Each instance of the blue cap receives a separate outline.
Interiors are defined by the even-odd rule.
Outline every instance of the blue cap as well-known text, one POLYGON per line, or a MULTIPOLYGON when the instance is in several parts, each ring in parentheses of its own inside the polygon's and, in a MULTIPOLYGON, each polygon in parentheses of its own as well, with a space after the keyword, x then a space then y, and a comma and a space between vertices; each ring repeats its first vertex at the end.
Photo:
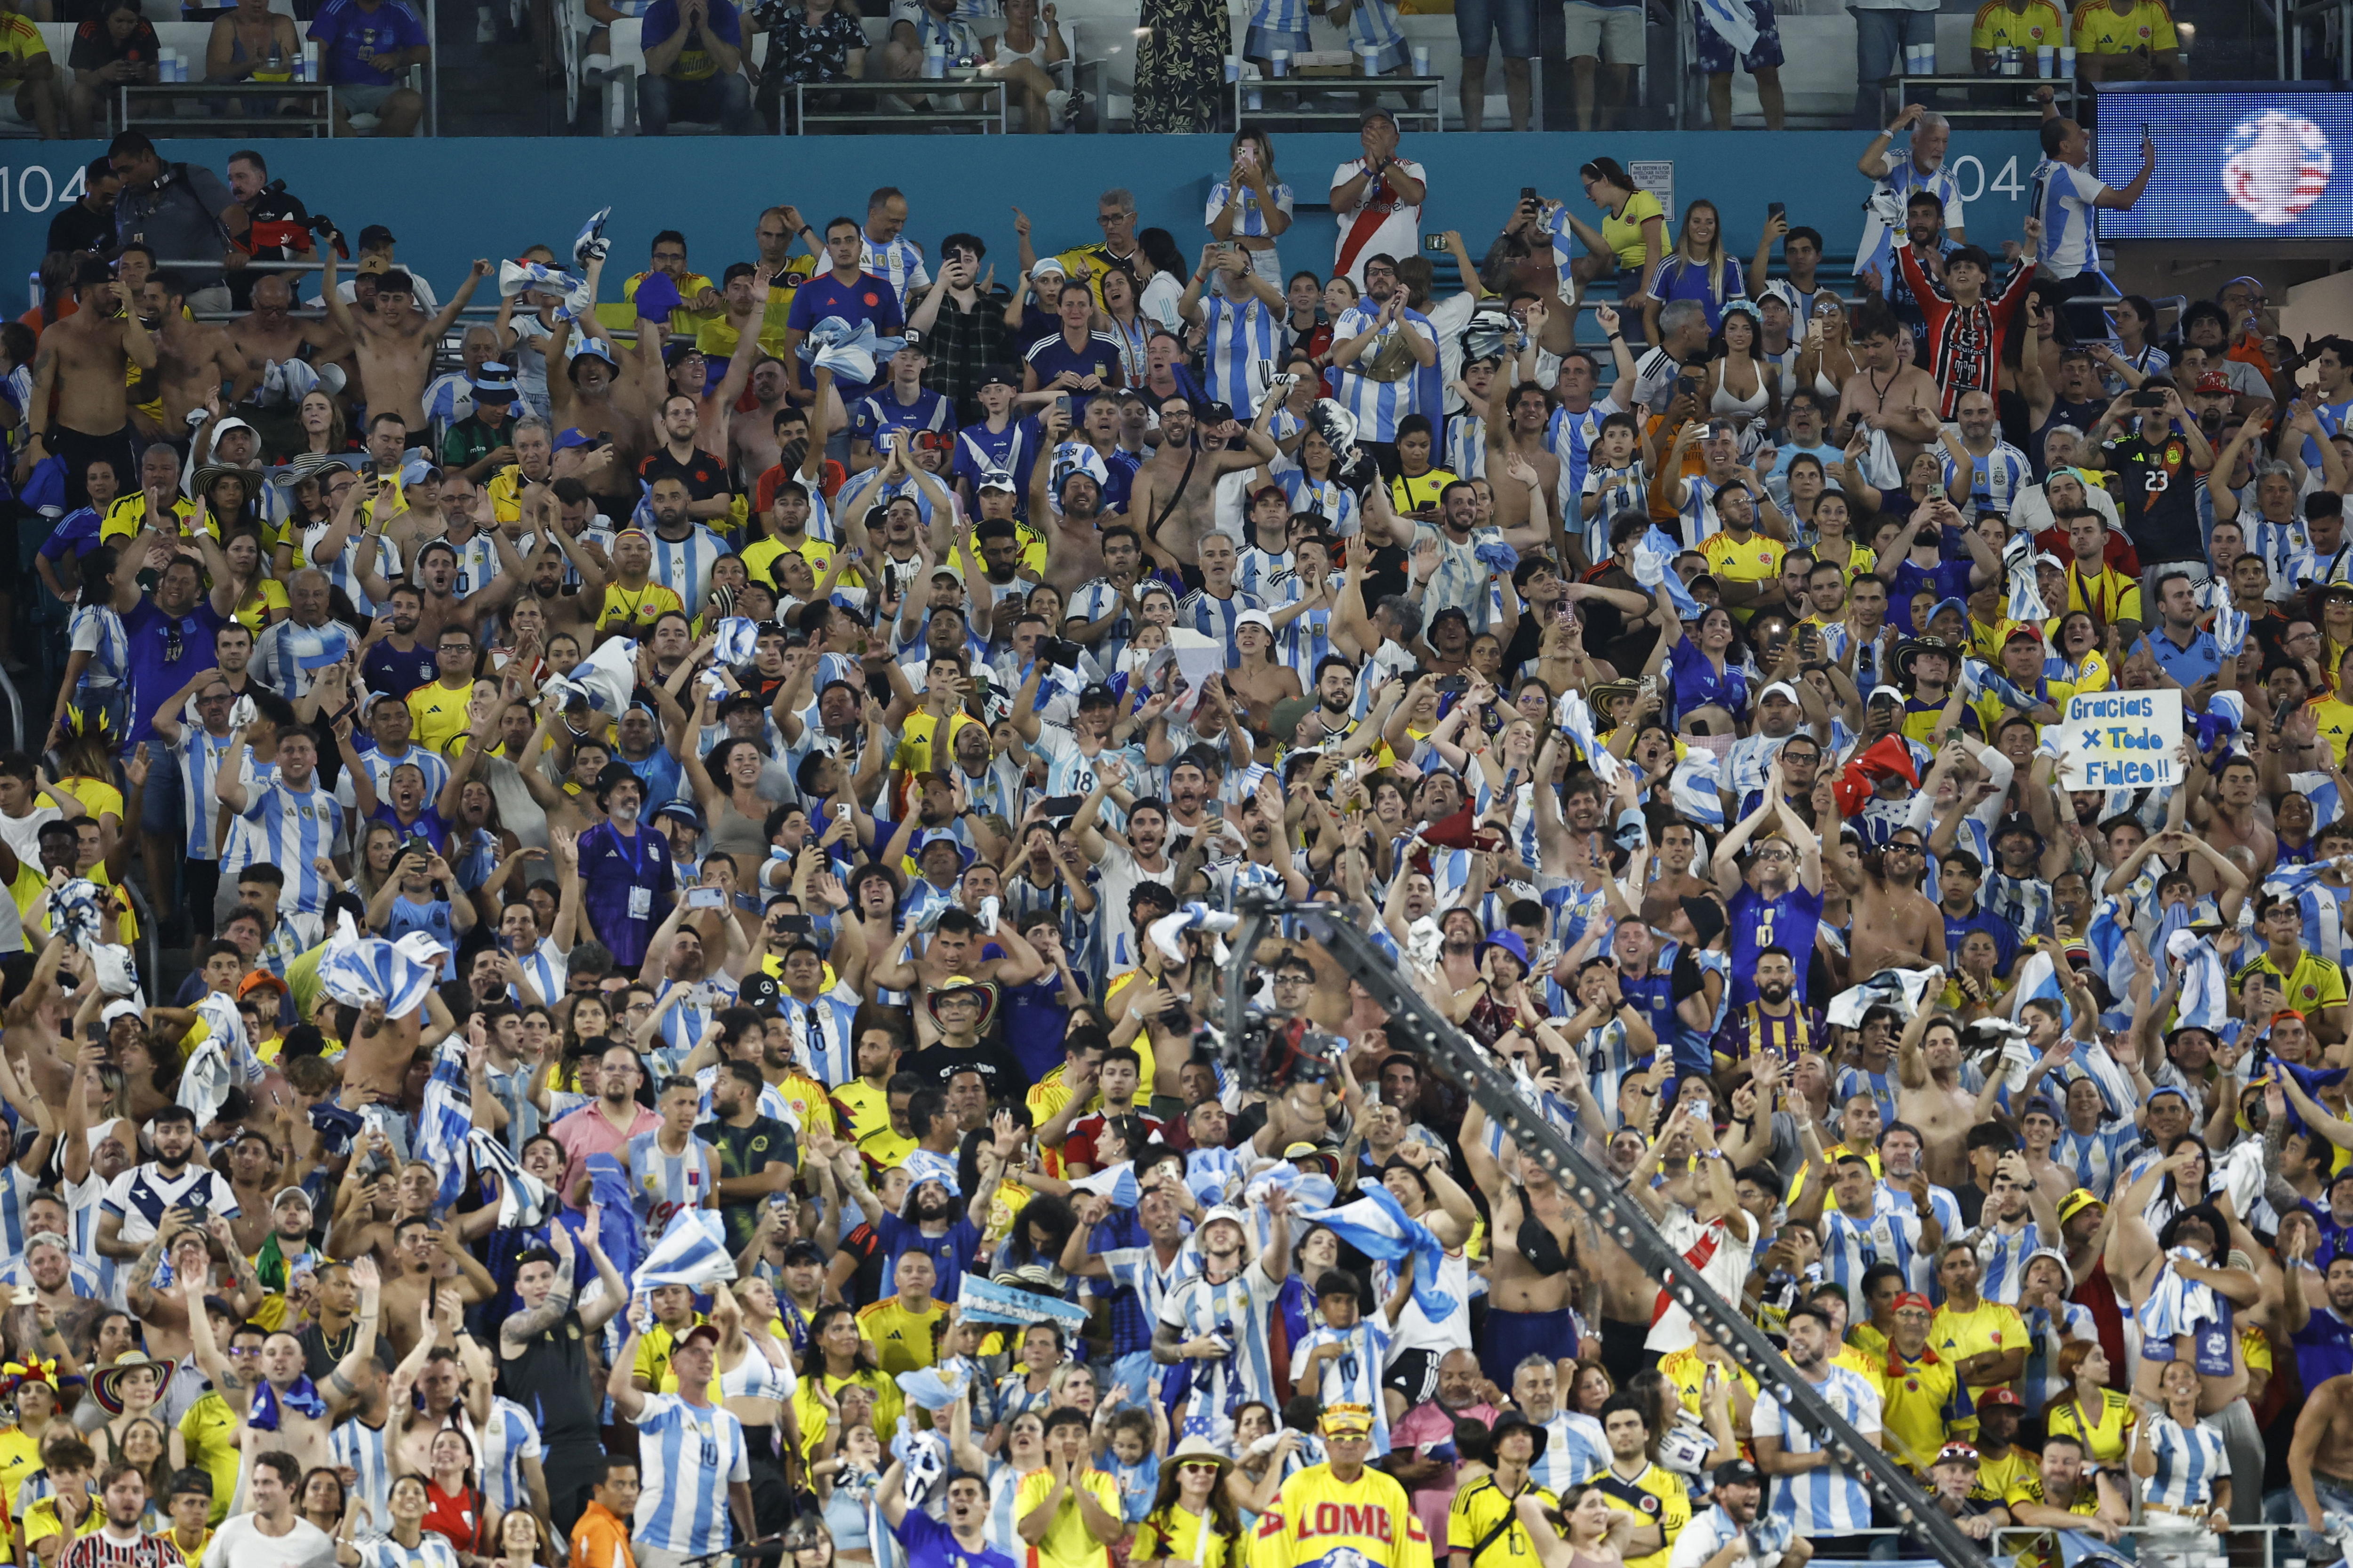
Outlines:
POLYGON ((1489 938, 1484 946, 1500 948, 1515 957, 1525 970, 1532 967, 1525 941, 1518 933, 1507 930, 1489 938))
POLYGON ((1936 616, 1948 609, 1960 613, 1966 623, 1968 613, 1966 602, 1962 598, 1956 596, 1947 598, 1936 603, 1921 623, 1923 631, 1936 616))

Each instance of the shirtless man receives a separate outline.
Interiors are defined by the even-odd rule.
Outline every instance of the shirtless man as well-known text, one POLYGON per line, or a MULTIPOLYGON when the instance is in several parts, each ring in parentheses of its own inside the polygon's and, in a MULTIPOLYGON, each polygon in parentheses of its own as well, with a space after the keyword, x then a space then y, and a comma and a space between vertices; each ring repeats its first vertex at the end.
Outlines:
POLYGON ((1092 453, 1082 453, 1082 460, 1059 474, 1053 473, 1055 447, 1069 436, 1069 419, 1057 408, 1050 408, 1044 419, 1046 449, 1032 466, 1030 518, 1046 520, 1043 530, 1049 543, 1046 580, 1063 595, 1066 605, 1080 587, 1105 573, 1101 539, 1102 530, 1126 519, 1118 510, 1103 510, 1103 461, 1092 453))
POLYGON ((734 458, 737 474, 744 477, 742 488, 748 491, 756 479, 782 463, 784 450, 775 432, 776 416, 786 408, 789 386, 782 362, 764 355, 754 363, 749 377, 749 388, 756 405, 752 410, 733 412, 728 419, 725 454, 734 458))
POLYGON ((119 478, 137 473, 128 426, 127 365, 153 372, 160 358, 155 342, 136 311, 127 308, 129 297, 121 285, 110 279, 105 262, 90 256, 76 260, 73 276, 76 297, 82 308, 42 331, 35 353, 33 390, 25 405, 36 411, 56 406, 56 420, 27 444, 17 469, 20 484, 32 467, 52 454, 64 458, 67 468, 65 505, 70 510, 88 501, 81 477, 90 460, 110 459, 119 478))
POLYGON ((291 1331, 274 1331, 264 1344, 258 1366, 234 1368, 216 1339, 204 1304, 208 1283, 200 1273, 181 1282, 180 1290, 188 1317, 195 1362, 239 1417, 232 1440, 244 1450, 245 1466, 265 1447, 292 1454, 306 1473, 314 1467, 332 1464, 329 1436, 334 1424, 363 1403, 361 1384, 371 1376, 380 1305, 378 1273, 372 1259, 361 1258, 352 1268, 362 1292, 360 1309, 354 1316, 351 1349, 312 1392, 325 1405, 322 1415, 308 1415, 288 1397, 308 1382, 305 1350, 291 1331), (256 1378, 267 1383, 274 1396, 273 1422, 268 1426, 255 1421, 256 1378))
POLYGON ((419 1047, 426 1007, 394 1019, 385 1016, 383 1003, 374 1000, 362 1008, 355 1037, 351 1040, 343 1060, 343 1082, 350 1090, 371 1090, 388 1102, 396 1103, 405 1089, 408 1067, 419 1047))
MULTIPOLYGON (((1271 461, 1279 453, 1264 429, 1279 401, 1267 397, 1255 424, 1246 431, 1232 424, 1214 430, 1198 426, 1192 403, 1178 395, 1160 401, 1160 443, 1155 454, 1139 467, 1132 483, 1126 514, 1145 534, 1147 547, 1181 566, 1197 564, 1199 540, 1216 529, 1216 488, 1222 476, 1271 461)), ((1065 596, 1097 573, 1090 571, 1062 587, 1065 596)), ((1059 563, 1050 563, 1050 581, 1058 574, 1059 563)))
POLYGON ((142 281, 136 297, 137 317, 152 336, 157 350, 158 382, 163 408, 162 434, 168 438, 184 434, 188 413, 205 405, 208 396, 217 395, 224 381, 232 382, 231 401, 238 400, 248 387, 243 360, 223 329, 191 320, 185 311, 185 297, 170 289, 160 272, 142 281))
POLYGON ((2189 795, 2189 820, 2200 833, 2168 849, 2168 854, 2189 849, 2200 852, 2200 859, 2189 867, 2202 893, 2219 886, 2243 889, 2247 878, 2227 857, 2239 848, 2247 851, 2255 866, 2271 868, 2277 858, 2277 839, 2259 808, 2263 795, 2253 763, 2235 754, 2224 763, 2214 777, 2215 797, 2211 803, 2202 790, 2189 795))
POLYGON ((1592 1229, 1589 1219, 1538 1163, 1512 1154, 1508 1166, 1485 1152, 1483 1114, 1474 1104, 1466 1119, 1463 1147, 1471 1175, 1488 1200, 1495 1234, 1508 1243, 1494 1248, 1489 1287, 1486 1365, 1516 1364, 1523 1346, 1541 1348, 1570 1363, 1583 1352, 1572 1338, 1570 1309, 1589 1310, 1581 1265, 1589 1255, 1582 1240, 1592 1229))
POLYGON ((1905 826, 1893 833, 1884 846, 1875 851, 1843 835, 1834 860, 1835 873, 1849 900, 1850 983, 1858 984, 1884 969, 1945 968, 1947 961, 1943 917, 1910 880, 1924 870, 1924 847, 1919 831, 1905 826))
MULTIPOLYGON (((658 353, 648 355, 653 332, 649 324, 640 326, 638 342, 625 368, 609 338, 584 334, 574 346, 577 322, 560 321, 546 347, 551 421, 558 430, 570 427, 611 443, 617 466, 626 466, 627 474, 614 476, 615 494, 625 489, 632 505, 638 492, 635 471, 641 458, 652 451, 658 439, 653 415, 669 384, 658 353)), ((586 278, 593 299, 602 265, 601 258, 591 262, 586 278)), ((589 481, 597 494, 608 493, 589 481)))
POLYGON ((1962 1052, 1958 1028, 1948 1016, 1936 1016, 1924 1007, 1915 1014, 1898 1045, 1898 1118, 1918 1131, 1926 1145, 1921 1163, 1934 1184, 1949 1188, 1963 1184, 1968 1177, 1966 1141, 1970 1129, 1991 1114, 2002 1079, 1996 1074, 1982 1092, 1973 1093, 1960 1085, 1962 1052))
MULTIPOLYGON (((358 311, 340 298, 335 277, 335 247, 332 244, 318 247, 322 260, 321 292, 329 321, 353 342, 359 369, 361 395, 371 413, 396 412, 413 431, 429 428, 422 399, 440 338, 456 321, 480 280, 492 270, 488 259, 476 259, 468 277, 438 315, 429 317, 416 308, 407 273, 396 269, 379 274, 374 310, 358 311)), ((342 236, 330 233, 327 239, 340 243, 342 236)))
POLYGON ((228 323, 224 330, 234 352, 242 358, 237 379, 241 397, 260 384, 272 365, 307 358, 314 366, 343 358, 351 353, 351 342, 325 322, 292 317, 294 289, 285 274, 265 272, 254 281, 251 312, 228 323))
POLYGON ((1940 405, 1940 391, 1932 377, 1911 361, 1912 336, 1885 307, 1867 303, 1854 310, 1850 341, 1860 369, 1844 383, 1833 440, 1842 444, 1862 428, 1884 430, 1890 440, 1900 473, 1926 444, 1936 439, 1941 426, 1935 412, 1940 405))
POLYGON ((399 1468, 429 1475, 433 1436, 450 1426, 479 1427, 491 1416, 493 1370, 487 1349, 465 1331, 457 1298, 445 1292, 438 1310, 420 1310, 408 1336, 413 1344, 393 1371, 387 1391, 396 1420, 386 1436, 404 1462, 399 1468))
POLYGON ((2353 1373, 2332 1377, 2308 1392, 2295 1420, 2287 1461, 2289 1477, 2296 1505, 2296 1522, 2304 1528, 2300 1539, 2311 1563, 2331 1562, 2341 1548, 2319 1529, 2323 1512, 2353 1512, 2353 1373))
MULTIPOLYGON (((738 330, 738 340, 720 380, 708 390, 682 388, 696 398, 697 409, 691 448, 714 455, 725 462, 730 453, 725 444, 735 420, 730 416, 749 378, 751 363, 759 354, 757 330, 774 273, 762 268, 750 273, 737 273, 727 284, 723 293, 729 323, 738 330)), ((651 353, 659 357, 666 328, 659 323, 647 323, 643 330, 652 333, 651 353)), ((668 404, 667 395, 659 400, 658 406, 668 404)))
POLYGON ((442 1304, 452 1300, 463 1307, 475 1305, 496 1291, 491 1276, 463 1249, 459 1222, 439 1226, 425 1212, 399 1219, 394 1242, 394 1273, 383 1283, 384 1331, 396 1356, 406 1357, 417 1344, 422 1318, 446 1310, 442 1304))

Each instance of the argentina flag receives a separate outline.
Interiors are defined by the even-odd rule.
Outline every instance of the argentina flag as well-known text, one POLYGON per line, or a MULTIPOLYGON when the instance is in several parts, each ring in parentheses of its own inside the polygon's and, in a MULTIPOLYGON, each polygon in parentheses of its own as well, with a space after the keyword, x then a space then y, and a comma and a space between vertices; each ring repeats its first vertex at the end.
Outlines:
POLYGON ((1721 794, 1721 763, 1714 754, 1695 748, 1676 764, 1670 784, 1670 794, 1675 809, 1685 820, 1711 827, 1722 827, 1725 821, 1721 794))
POLYGON ((562 702, 572 693, 581 696, 595 711, 615 716, 628 710, 636 683, 637 642, 624 638, 614 638, 599 646, 594 654, 559 678, 550 679, 546 689, 562 702))
POLYGON ((799 346, 799 356, 814 367, 830 370, 839 381, 867 384, 875 381, 878 364, 896 354, 906 340, 900 337, 877 337, 872 321, 861 320, 854 330, 845 319, 829 315, 819 321, 799 346))
POLYGON ((480 1128, 470 1131, 465 1142, 479 1173, 497 1178, 500 1205, 498 1226, 512 1230, 533 1230, 545 1223, 550 1204, 546 1185, 522 1169, 511 1152, 492 1132, 480 1128))
POLYGON ((339 915, 337 930, 316 972, 322 988, 338 1001, 362 1009, 374 1001, 383 1003, 386 1017, 403 1017, 422 1008, 435 981, 434 971, 418 963, 391 942, 378 938, 360 939, 348 914, 339 915))
POLYGON ((1567 734, 1604 785, 1615 786, 1622 773, 1622 764, 1598 739, 1592 712, 1582 692, 1572 689, 1564 692, 1557 705, 1556 716, 1560 728, 1567 734))
POLYGON ((1341 1207, 1299 1211, 1300 1221, 1324 1225, 1345 1244, 1377 1260, 1395 1262, 1409 1255, 1415 1258, 1412 1295, 1427 1318, 1435 1322, 1446 1321, 1461 1305, 1438 1284, 1445 1252, 1431 1230, 1407 1215, 1397 1198, 1384 1187, 1373 1185, 1356 1201, 1341 1207))
POLYGON ((1679 618, 1688 621, 1701 617, 1704 608, 1672 565, 1682 546, 1654 524, 1637 542, 1632 556, 1632 576, 1644 587, 1664 586, 1679 618))
POLYGON ((452 1038, 437 1047, 419 1115, 416 1152, 438 1173, 438 1201, 444 1205, 454 1202, 462 1190, 466 1173, 465 1152, 471 1131, 471 1100, 464 1047, 452 1038))
POLYGON ((725 1245, 723 1221, 716 1210, 691 1209, 680 1212, 638 1268, 632 1289, 640 1291, 669 1285, 685 1285, 700 1291, 714 1282, 736 1279, 735 1264, 725 1245))
POLYGON ((1136 1206, 1140 1194, 1132 1162, 1123 1162, 1086 1176, 1070 1180, 1072 1190, 1084 1192, 1107 1198, 1115 1211, 1130 1211, 1136 1206))

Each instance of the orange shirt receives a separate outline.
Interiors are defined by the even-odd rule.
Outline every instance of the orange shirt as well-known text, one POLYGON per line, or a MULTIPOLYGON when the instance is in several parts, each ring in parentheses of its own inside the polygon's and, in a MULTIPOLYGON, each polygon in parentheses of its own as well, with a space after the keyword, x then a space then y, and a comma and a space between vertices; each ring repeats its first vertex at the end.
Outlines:
POLYGON ((629 1527, 593 1498, 575 1523, 570 1537, 572 1563, 577 1568, 636 1568, 629 1542, 629 1527))

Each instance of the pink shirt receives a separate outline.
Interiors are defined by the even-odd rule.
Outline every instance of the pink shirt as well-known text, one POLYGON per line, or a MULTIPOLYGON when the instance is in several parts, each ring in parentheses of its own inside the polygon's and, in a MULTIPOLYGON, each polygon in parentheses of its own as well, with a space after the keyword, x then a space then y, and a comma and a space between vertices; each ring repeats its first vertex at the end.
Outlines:
POLYGON ((654 1131, 661 1124, 656 1112, 632 1101, 636 1116, 626 1130, 617 1128, 598 1108, 600 1102, 593 1101, 560 1118, 547 1131, 565 1149, 568 1158, 563 1180, 563 1193, 567 1203, 584 1172, 587 1157, 600 1153, 613 1155, 626 1170, 628 1139, 638 1133, 654 1131))
MULTIPOLYGON (((1433 1400, 1412 1408, 1391 1429, 1392 1450, 1452 1443, 1455 1421, 1468 1419, 1492 1425, 1500 1412, 1493 1406, 1481 1403, 1454 1413, 1433 1400)), ((1412 1507, 1434 1540, 1444 1540, 1451 1506, 1456 1492, 1455 1467, 1449 1465, 1440 1479, 1416 1488, 1411 1493, 1412 1507)))

